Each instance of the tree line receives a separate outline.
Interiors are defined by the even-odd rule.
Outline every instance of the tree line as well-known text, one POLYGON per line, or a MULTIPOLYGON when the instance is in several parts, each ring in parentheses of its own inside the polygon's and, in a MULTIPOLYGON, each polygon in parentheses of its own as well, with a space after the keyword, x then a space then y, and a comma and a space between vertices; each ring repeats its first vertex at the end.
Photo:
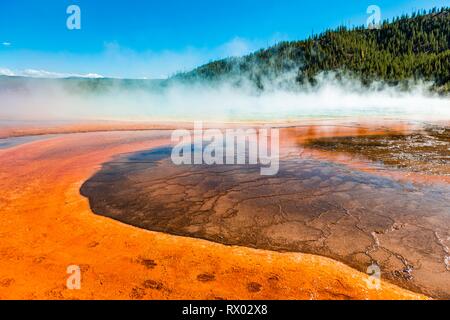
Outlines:
POLYGON ((362 26, 349 29, 343 26, 333 30, 329 30, 301 41, 282 42, 272 47, 260 50, 244 57, 223 59, 206 64, 190 72, 175 75, 173 79, 192 80, 221 80, 227 78, 239 79, 244 76, 263 89, 265 80, 274 79, 288 72, 294 72, 297 84, 315 84, 319 73, 332 72, 339 76, 357 76, 365 85, 380 80, 390 84, 408 83, 412 81, 430 81, 434 83, 432 90, 443 93, 450 93, 450 8, 435 8, 427 12, 423 11, 395 18, 391 21, 385 21, 376 29, 369 29, 362 26))

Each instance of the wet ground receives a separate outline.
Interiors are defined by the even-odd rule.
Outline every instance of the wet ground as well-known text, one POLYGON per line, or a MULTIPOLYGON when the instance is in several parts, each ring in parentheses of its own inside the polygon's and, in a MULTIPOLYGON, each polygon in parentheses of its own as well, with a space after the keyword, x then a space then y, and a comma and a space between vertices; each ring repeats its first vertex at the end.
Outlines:
MULTIPOLYGON (((333 162, 301 157, 299 147, 290 145, 282 148, 279 174, 275 176, 260 176, 260 166, 218 165, 190 165, 174 166, 170 158, 171 147, 165 147, 119 156, 107 163, 81 187, 81 193, 89 198, 91 209, 96 213, 145 229, 210 240, 221 243, 281 251, 294 251, 318 254, 336 259, 365 272, 369 265, 376 263, 381 267, 381 277, 409 289, 439 298, 450 298, 450 186, 446 184, 422 184, 402 182, 353 169, 333 162)), ((405 138, 384 136, 382 141, 400 141, 400 149, 405 138)), ((379 152, 384 157, 390 153, 379 152)), ((373 136, 365 138, 372 142, 373 136)))
POLYGON ((315 139, 311 140, 307 143, 308 147, 316 148, 322 150, 336 152, 342 152, 361 156, 373 161, 381 163, 385 166, 399 168, 409 171, 430 174, 445 175, 450 176, 450 128, 446 127, 428 126, 423 129, 403 134, 392 134, 382 135, 360 136, 335 137, 315 139))

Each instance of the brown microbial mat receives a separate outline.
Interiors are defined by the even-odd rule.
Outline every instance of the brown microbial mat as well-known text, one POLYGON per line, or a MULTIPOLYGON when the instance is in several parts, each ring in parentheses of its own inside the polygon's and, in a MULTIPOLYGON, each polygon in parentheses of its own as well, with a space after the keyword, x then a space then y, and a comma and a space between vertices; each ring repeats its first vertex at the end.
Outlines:
MULTIPOLYGON (((281 148, 280 169, 276 176, 261 176, 259 165, 174 165, 171 160, 171 147, 162 147, 118 156, 103 165, 99 171, 83 184, 81 191, 89 200, 93 212, 145 229, 179 235, 205 239, 225 244, 280 251, 305 252, 333 258, 365 272, 369 265, 376 262, 380 267, 383 278, 408 289, 437 298, 450 298, 450 184, 423 184, 403 181, 354 169, 345 165, 302 155, 303 146, 285 143, 281 148)), ((374 155, 373 146, 388 146, 391 142, 408 151, 407 136, 388 135, 353 138, 339 138, 326 140, 327 151, 330 145, 337 150, 350 149, 353 144, 360 146, 362 141, 367 141, 368 148, 358 148, 374 155)), ((381 147, 380 157, 392 158, 386 150, 381 147)), ((430 131, 436 139, 440 139, 439 131, 430 131)))
POLYGON ((450 127, 445 127, 429 126, 421 130, 417 130, 406 134, 392 134, 361 136, 331 137, 310 140, 307 144, 308 147, 316 148, 321 150, 337 152, 343 152, 362 156, 390 167, 400 168, 415 172, 450 176, 450 127))

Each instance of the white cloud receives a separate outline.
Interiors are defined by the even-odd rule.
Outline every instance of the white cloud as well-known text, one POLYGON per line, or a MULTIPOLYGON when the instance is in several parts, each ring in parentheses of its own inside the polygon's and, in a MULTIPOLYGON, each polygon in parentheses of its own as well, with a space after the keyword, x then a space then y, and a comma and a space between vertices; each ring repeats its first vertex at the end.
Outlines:
POLYGON ((7 47, 11 46, 11 43, 9 42, 3 42, 2 45, 7 47))
POLYGON ((6 68, 0 68, 0 75, 7 76, 18 76, 38 78, 67 78, 71 77, 88 78, 103 78, 103 76, 95 73, 82 74, 64 73, 53 72, 44 70, 28 69, 18 71, 14 71, 10 69, 6 68))
POLYGON ((254 39, 252 40, 239 37, 235 37, 226 43, 218 47, 216 51, 222 57, 237 57, 246 55, 258 50, 259 49, 268 47, 276 44, 281 41, 288 40, 288 36, 286 35, 277 33, 273 35, 270 39, 266 40, 254 39))
POLYGON ((247 39, 239 37, 235 37, 224 43, 214 47, 195 47, 189 46, 179 50, 145 51, 136 51, 122 46, 116 42, 109 42, 104 44, 104 49, 101 53, 83 55, 67 53, 54 53, 48 54, 44 53, 27 51, 11 53, 7 53, 13 61, 21 61, 21 71, 11 70, 2 74, 32 77, 61 78, 68 77, 81 77, 98 78, 103 76, 121 78, 139 78, 143 79, 166 78, 178 72, 189 71, 201 65, 214 60, 234 56, 242 56, 276 43, 288 39, 285 35, 275 34, 271 38, 263 40, 259 39, 247 39), (79 70, 75 75, 62 70, 79 70))
POLYGON ((0 75, 3 76, 15 76, 15 73, 11 70, 7 68, 0 68, 0 75))
POLYGON ((54 72, 43 70, 29 69, 25 69, 18 74, 20 75, 29 77, 44 78, 66 78, 70 77, 89 78, 103 78, 103 76, 99 74, 93 73, 84 74, 68 73, 64 73, 54 72))
POLYGON ((153 51, 137 52, 128 48, 122 47, 119 43, 115 42, 105 43, 105 51, 102 53, 97 65, 102 69, 104 73, 112 73, 118 76, 117 73, 122 73, 124 66, 126 66, 125 77, 144 78, 165 78, 181 71, 189 71, 196 67, 214 60, 234 56, 242 56, 255 51, 261 48, 269 46, 288 38, 284 35, 276 34, 267 40, 253 39, 248 39, 236 37, 227 42, 212 48, 191 47, 187 47, 180 51, 166 50, 157 52, 153 51), (110 70, 104 70, 107 66, 110 70), (116 68, 119 70, 112 70, 116 68))
POLYGON ((253 41, 238 37, 236 37, 231 40, 218 48, 218 54, 224 57, 228 57, 230 56, 237 57, 246 55, 258 49, 264 45, 261 42, 256 40, 253 41))

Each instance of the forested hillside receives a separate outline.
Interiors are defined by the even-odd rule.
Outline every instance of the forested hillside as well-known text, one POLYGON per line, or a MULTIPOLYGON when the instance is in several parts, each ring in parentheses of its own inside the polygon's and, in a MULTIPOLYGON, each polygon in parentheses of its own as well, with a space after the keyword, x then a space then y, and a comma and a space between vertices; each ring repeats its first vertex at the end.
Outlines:
POLYGON ((275 79, 288 72, 294 72, 296 81, 300 84, 314 84, 319 73, 333 71, 338 77, 343 75, 357 77, 366 85, 379 79, 391 84, 406 83, 410 80, 434 81, 433 91, 450 93, 450 8, 443 8, 396 18, 392 21, 386 21, 377 29, 370 30, 364 27, 358 27, 350 30, 344 27, 327 31, 303 41, 283 42, 270 48, 258 51, 245 57, 224 59, 206 64, 190 72, 176 75, 174 79, 205 80, 237 79, 243 76, 247 77, 259 87, 263 88, 266 80, 275 79))

